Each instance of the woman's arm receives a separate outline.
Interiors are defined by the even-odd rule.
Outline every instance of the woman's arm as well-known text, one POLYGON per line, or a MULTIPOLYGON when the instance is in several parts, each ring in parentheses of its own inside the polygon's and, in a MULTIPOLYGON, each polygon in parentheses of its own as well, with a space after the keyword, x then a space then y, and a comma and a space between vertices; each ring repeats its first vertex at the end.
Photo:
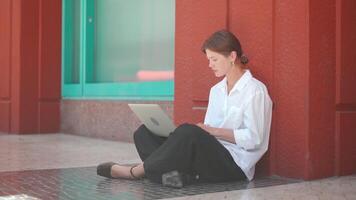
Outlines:
POLYGON ((199 123, 196 125, 203 129, 211 135, 215 136, 218 139, 224 140, 235 144, 235 139, 233 130, 230 129, 218 128, 208 126, 201 123, 199 123))
POLYGON ((258 92, 250 99, 248 104, 244 108, 244 117, 243 122, 246 126, 243 128, 231 129, 210 127, 210 126, 199 123, 198 126, 205 130, 205 131, 219 139, 227 141, 231 143, 236 144, 246 150, 251 150, 257 148, 261 145, 264 140, 266 130, 268 132, 269 132, 271 120, 272 103, 269 97, 260 92, 258 92))

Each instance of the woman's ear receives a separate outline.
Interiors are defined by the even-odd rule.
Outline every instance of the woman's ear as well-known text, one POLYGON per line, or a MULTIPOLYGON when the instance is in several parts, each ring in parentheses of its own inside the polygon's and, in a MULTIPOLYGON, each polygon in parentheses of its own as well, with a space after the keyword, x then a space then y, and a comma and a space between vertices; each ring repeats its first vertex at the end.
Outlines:
POLYGON ((231 60, 231 62, 236 62, 237 58, 237 52, 236 51, 232 51, 230 54, 230 56, 229 56, 231 60))

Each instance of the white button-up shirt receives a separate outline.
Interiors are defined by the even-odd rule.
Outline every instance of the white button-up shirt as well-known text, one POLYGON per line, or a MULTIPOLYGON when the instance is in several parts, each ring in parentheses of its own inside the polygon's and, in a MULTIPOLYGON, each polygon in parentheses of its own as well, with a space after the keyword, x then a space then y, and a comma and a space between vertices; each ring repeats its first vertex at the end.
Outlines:
POLYGON ((272 103, 265 85, 253 77, 249 70, 246 70, 242 77, 236 82, 229 95, 227 91, 227 82, 226 77, 210 89, 209 102, 204 122, 204 124, 214 127, 229 129, 233 130, 236 145, 227 141, 219 140, 219 141, 231 154, 235 162, 242 170, 250 181, 253 179, 255 171, 255 166, 258 161, 267 150, 268 146, 270 131, 272 112, 272 103))

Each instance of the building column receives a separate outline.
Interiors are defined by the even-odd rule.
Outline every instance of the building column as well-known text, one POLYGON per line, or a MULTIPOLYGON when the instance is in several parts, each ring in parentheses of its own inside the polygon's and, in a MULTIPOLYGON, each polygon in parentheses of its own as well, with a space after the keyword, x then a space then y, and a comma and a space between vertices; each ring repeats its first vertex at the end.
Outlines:
POLYGON ((1 87, 0 116, 0 131, 12 133, 26 133, 55 132, 59 131, 60 86, 61 30, 61 0, 52 1, 36 0, 6 0, 1 2, 1 9, 5 26, 4 38, 6 38, 0 41, 6 45, 1 45, 1 69, 5 70, 4 78, 0 83, 1 87))

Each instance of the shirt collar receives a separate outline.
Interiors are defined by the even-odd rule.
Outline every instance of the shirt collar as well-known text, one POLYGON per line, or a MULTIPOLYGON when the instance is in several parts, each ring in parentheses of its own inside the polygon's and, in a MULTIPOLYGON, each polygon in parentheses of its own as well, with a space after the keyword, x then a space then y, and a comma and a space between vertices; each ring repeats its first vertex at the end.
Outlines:
MULTIPOLYGON (((234 90, 241 91, 246 85, 253 77, 250 71, 251 70, 246 70, 245 72, 235 84, 230 93, 234 91, 234 90)), ((224 79, 220 82, 223 84, 220 84, 220 89, 224 91, 225 93, 227 86, 227 80, 225 76, 224 79)))

